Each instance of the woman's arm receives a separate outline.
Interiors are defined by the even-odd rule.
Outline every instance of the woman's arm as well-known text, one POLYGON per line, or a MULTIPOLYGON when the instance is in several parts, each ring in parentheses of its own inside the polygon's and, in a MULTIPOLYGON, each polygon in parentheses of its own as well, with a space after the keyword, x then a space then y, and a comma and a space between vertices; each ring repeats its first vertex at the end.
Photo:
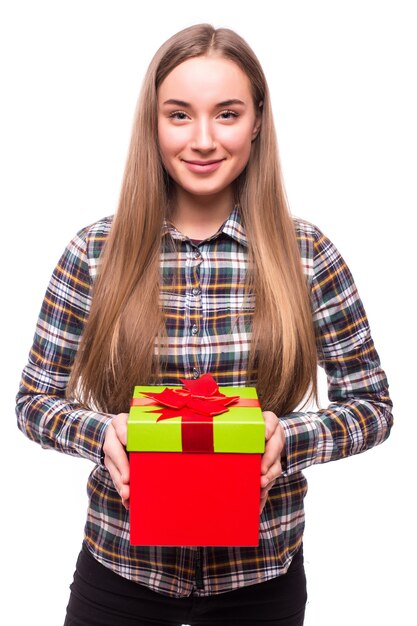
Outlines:
POLYGON ((27 364, 23 371, 17 399, 16 410, 19 428, 31 439, 45 448, 52 448, 65 453, 89 459, 100 464, 106 428, 112 416, 93 411, 87 411, 75 403, 69 402, 64 397, 73 363, 90 306, 92 285, 102 247, 110 227, 110 219, 105 219, 82 231, 70 242, 54 270, 44 298, 27 364))
POLYGON ((388 437, 392 424, 392 403, 389 396, 387 381, 372 340, 367 317, 349 269, 334 245, 319 231, 315 228, 313 263, 311 286, 313 314, 317 343, 319 363, 326 370, 330 404, 327 408, 312 412, 295 412, 279 418, 285 433, 285 456, 284 473, 288 475, 315 464, 328 462, 362 452, 382 442, 388 437))

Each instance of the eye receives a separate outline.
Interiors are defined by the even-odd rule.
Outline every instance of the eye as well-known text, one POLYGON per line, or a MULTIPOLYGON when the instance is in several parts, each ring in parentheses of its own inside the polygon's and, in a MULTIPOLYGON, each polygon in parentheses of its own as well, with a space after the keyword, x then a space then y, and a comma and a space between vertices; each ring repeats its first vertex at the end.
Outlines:
POLYGON ((233 119, 238 117, 238 113, 235 112, 231 110, 224 110, 226 111, 222 111, 219 115, 220 119, 229 120, 229 119, 233 119))
POLYGON ((187 115, 184 111, 174 111, 169 114, 169 118, 181 121, 186 120, 188 116, 187 115))

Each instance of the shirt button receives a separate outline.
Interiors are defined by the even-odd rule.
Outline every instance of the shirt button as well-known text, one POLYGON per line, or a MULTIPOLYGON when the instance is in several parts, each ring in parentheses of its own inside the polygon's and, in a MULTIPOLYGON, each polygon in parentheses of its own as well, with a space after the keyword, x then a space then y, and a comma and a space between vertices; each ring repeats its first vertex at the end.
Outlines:
POLYGON ((192 334, 193 335, 197 335, 198 333, 198 327, 197 325, 193 325, 191 330, 192 334))
POLYGON ((192 294, 195 296, 197 296, 201 293, 201 289, 197 288, 193 288, 192 290, 192 294))
POLYGON ((194 368, 193 371, 193 378, 196 379, 200 376, 200 371, 198 369, 194 368))
POLYGON ((194 254, 194 259, 199 259, 201 258, 201 254, 199 250, 196 250, 194 254))

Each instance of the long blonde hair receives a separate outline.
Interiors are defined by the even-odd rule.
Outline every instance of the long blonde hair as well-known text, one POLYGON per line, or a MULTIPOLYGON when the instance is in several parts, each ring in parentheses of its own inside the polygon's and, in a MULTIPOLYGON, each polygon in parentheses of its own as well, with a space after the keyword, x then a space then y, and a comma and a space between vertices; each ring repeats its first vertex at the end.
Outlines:
POLYGON ((230 29, 215 29, 210 25, 202 24, 190 27, 176 34, 161 46, 150 63, 138 102, 118 208, 102 257, 99 274, 94 287, 91 309, 74 365, 67 392, 68 397, 75 397, 86 405, 115 413, 127 411, 134 384, 156 383, 161 366, 157 346, 162 344, 165 338, 163 317, 159 301, 161 232, 169 201, 169 178, 162 165, 157 142, 157 89, 164 79, 177 65, 192 57, 215 54, 235 62, 250 79, 255 107, 261 106, 262 116, 261 130, 253 142, 249 162, 235 184, 235 192, 248 238, 249 272, 247 289, 255 294, 255 310, 247 379, 256 382, 263 409, 274 410, 279 416, 290 412, 306 397, 317 396, 317 358, 309 294, 302 268, 293 221, 288 210, 282 179, 268 87, 258 59, 245 41, 230 29))

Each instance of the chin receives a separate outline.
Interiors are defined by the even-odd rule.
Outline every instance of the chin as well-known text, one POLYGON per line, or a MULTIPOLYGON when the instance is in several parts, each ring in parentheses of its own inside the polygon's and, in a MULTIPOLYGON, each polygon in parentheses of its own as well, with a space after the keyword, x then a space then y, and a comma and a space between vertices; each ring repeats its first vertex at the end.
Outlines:
POLYGON ((208 184, 208 180, 205 185, 203 182, 197 185, 180 185, 184 191, 191 195, 200 196, 202 197, 207 196, 215 196, 223 193, 230 188, 231 183, 227 182, 224 184, 215 184, 217 185, 208 184))

